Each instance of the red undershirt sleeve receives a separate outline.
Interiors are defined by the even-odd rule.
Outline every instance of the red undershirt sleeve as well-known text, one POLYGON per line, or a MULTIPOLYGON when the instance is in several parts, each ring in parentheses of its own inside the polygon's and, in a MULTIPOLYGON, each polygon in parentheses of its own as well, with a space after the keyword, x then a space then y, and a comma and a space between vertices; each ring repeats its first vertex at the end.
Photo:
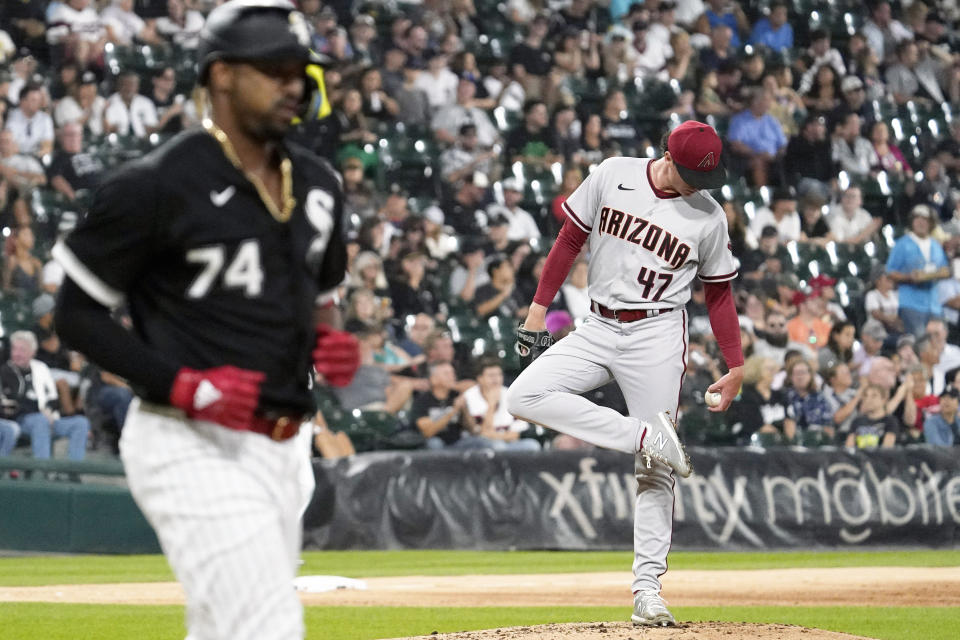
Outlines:
POLYGON ((714 335, 728 368, 740 366, 744 364, 741 341, 739 321, 733 298, 731 285, 729 281, 715 283, 704 283, 704 289, 710 322, 714 335))
POLYGON ((556 241, 547 257, 533 301, 545 307, 550 305, 562 285, 582 247, 589 235, 567 219, 561 229, 556 241))

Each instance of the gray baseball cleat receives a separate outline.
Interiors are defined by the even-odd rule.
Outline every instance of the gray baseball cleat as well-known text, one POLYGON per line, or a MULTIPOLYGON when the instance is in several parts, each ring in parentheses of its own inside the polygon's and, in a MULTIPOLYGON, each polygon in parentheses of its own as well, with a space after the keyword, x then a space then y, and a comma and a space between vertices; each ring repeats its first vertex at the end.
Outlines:
POLYGON ((675 426, 667 412, 659 412, 653 424, 641 420, 641 432, 638 454, 644 454, 671 467, 678 475, 685 478, 691 475, 693 471, 691 461, 679 439, 675 426))
POLYGON ((655 626, 667 627, 676 625, 676 620, 666 606, 665 602, 656 590, 644 590, 636 593, 634 597, 634 611, 631 617, 632 622, 636 625, 655 626))

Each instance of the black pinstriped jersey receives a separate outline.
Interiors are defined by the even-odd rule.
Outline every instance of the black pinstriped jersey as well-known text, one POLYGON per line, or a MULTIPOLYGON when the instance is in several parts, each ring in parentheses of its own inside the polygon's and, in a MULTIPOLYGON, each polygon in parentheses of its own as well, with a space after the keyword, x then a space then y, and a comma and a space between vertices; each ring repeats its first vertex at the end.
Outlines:
POLYGON ((202 369, 228 364, 267 373, 261 396, 261 410, 309 410, 313 402, 307 388, 314 338, 313 310, 318 297, 335 289, 345 277, 346 253, 341 231, 342 191, 337 176, 324 161, 296 145, 284 145, 292 166, 292 192, 296 202, 289 220, 281 222, 270 213, 253 184, 229 160, 219 142, 205 130, 189 130, 143 158, 123 166, 100 187, 88 217, 53 251, 71 278, 92 297, 110 308, 127 302, 137 335, 174 365, 202 369))

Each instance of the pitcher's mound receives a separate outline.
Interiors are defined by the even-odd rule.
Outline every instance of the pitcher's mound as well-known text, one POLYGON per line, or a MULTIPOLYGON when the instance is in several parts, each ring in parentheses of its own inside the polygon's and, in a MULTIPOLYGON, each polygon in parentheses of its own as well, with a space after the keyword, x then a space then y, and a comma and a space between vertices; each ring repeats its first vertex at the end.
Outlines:
POLYGON ((682 623, 674 628, 656 628, 636 626, 629 622, 609 623, 578 623, 542 625, 427 635, 394 640, 613 640, 738 640, 742 639, 759 640, 864 640, 863 636, 855 636, 847 634, 782 624, 756 624, 721 622, 682 623))

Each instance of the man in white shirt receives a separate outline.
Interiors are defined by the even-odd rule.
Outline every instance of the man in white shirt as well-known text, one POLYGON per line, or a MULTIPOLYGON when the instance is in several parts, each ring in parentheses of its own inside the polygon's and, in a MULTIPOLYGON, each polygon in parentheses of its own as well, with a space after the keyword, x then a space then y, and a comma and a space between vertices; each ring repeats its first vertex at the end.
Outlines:
POLYGON ((18 196, 22 198, 34 187, 46 183, 46 176, 43 167, 38 159, 34 156, 18 153, 17 144, 13 133, 9 128, 0 132, 0 179, 5 180, 18 191, 18 196))
POLYGON ((512 416, 507 408, 508 390, 503 383, 503 373, 499 361, 494 359, 482 359, 478 366, 477 385, 465 390, 464 397, 467 411, 473 418, 478 426, 478 435, 490 441, 490 447, 499 450, 539 451, 540 445, 536 440, 520 438, 519 434, 528 428, 529 424, 512 416))
POLYGON ((122 136, 133 135, 140 138, 146 137, 156 129, 158 122, 156 107, 150 99, 140 94, 139 90, 140 78, 135 72, 125 72, 119 77, 117 85, 117 92, 110 96, 107 102, 104 117, 104 133, 116 133, 122 136))
POLYGON ((458 81, 456 92, 456 103, 442 107, 436 112, 431 122, 431 127, 438 141, 451 145, 457 142, 457 133, 466 124, 474 125, 476 132, 476 140, 477 146, 483 149, 490 149, 499 139, 499 132, 485 111, 477 107, 473 103, 476 91, 474 83, 468 79, 463 78, 458 81))
POLYGON ((42 89, 39 85, 32 85, 28 84, 21 90, 19 98, 19 107, 11 112, 7 119, 6 128, 12 132, 20 152, 40 157, 50 152, 53 148, 54 136, 53 121, 49 114, 41 110, 43 98, 42 89))
POLYGON ((48 28, 46 33, 48 43, 52 45, 63 45, 67 55, 84 67, 100 59, 108 39, 108 34, 91 0, 68 0, 62 4, 52 5, 47 15, 48 28))
POLYGON ((151 44, 159 44, 161 39, 156 32, 154 20, 146 22, 133 11, 134 0, 112 0, 112 4, 101 11, 101 18, 103 22, 113 35, 113 40, 117 45, 130 46, 135 40, 151 44))
POLYGON ((441 50, 434 50, 428 54, 429 56, 427 69, 420 73, 414 83, 415 87, 422 90, 426 93, 431 109, 436 110, 455 103, 459 79, 448 67, 447 57, 441 50))
POLYGON ((801 230, 801 220, 797 211, 795 195, 792 188, 776 189, 770 207, 762 207, 756 211, 749 227, 756 237, 760 237, 764 228, 768 226, 773 226, 777 229, 781 243, 800 240, 801 230))
POLYGON ((205 21, 203 14, 195 10, 189 10, 185 8, 184 0, 168 0, 167 5, 168 15, 157 19, 156 28, 159 34, 183 49, 196 49, 199 41, 199 36, 205 21))
POLYGON ((882 64, 894 55, 894 47, 900 41, 913 39, 913 34, 900 22, 893 19, 890 4, 887 0, 882 0, 873 5, 870 18, 861 29, 861 32, 866 39, 869 46, 877 55, 882 64))
POLYGON ((490 218, 503 217, 509 222, 508 237, 511 241, 526 241, 531 239, 540 238, 541 234, 534 218, 530 213, 519 207, 519 203, 523 200, 523 187, 518 179, 513 177, 502 180, 503 196, 503 205, 495 203, 488 208, 488 214, 490 218))
POLYGON ((827 220, 835 241, 858 245, 866 242, 878 231, 883 221, 879 218, 875 218, 862 207, 862 194, 860 188, 856 186, 850 186, 843 194, 839 203, 834 203, 830 208, 830 212, 827 220))
POLYGON ((54 110, 54 122, 59 128, 70 122, 75 122, 86 128, 94 137, 103 134, 103 116, 106 105, 106 99, 97 93, 97 78, 93 72, 88 71, 82 74, 80 81, 74 88, 69 95, 61 99, 54 110))

